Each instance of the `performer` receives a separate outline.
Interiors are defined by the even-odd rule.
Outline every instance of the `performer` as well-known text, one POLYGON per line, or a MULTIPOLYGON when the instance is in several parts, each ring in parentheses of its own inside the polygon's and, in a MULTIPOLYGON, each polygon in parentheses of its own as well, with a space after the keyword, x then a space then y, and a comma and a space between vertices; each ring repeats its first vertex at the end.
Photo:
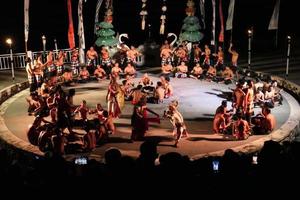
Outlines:
POLYGON ((161 64, 162 66, 166 64, 168 65, 169 63, 171 66, 172 62, 172 49, 171 51, 170 47, 163 45, 161 49, 160 58, 161 56, 161 64))
POLYGON ((130 50, 129 50, 125 53, 127 53, 127 61, 128 63, 132 63, 134 66, 136 63, 136 57, 140 55, 141 55, 135 48, 134 46, 131 46, 130 50))
POLYGON ((108 111, 109 115, 110 115, 114 118, 116 118, 120 116, 121 112, 117 99, 118 87, 119 87, 115 79, 113 78, 111 78, 110 85, 109 83, 107 94, 106 101, 107 99, 108 111))
POLYGON ((196 67, 195 65, 193 69, 191 72, 191 73, 190 77, 196 79, 203 79, 203 70, 199 63, 196 63, 196 67))
POLYGON ((205 55, 204 62, 203 60, 203 65, 208 66, 210 65, 210 61, 211 51, 208 45, 205 45, 205 48, 203 53, 201 54, 204 55, 205 55))
POLYGON ((218 71, 223 70, 224 58, 224 53, 222 47, 219 46, 218 48, 218 52, 217 54, 213 54, 213 57, 214 55, 217 59, 215 66, 217 70, 218 71))
POLYGON ((99 82, 104 79, 106 78, 106 74, 105 70, 100 66, 102 65, 97 65, 97 69, 94 71, 94 75, 97 79, 99 82))
POLYGON ((240 113, 238 114, 237 115, 237 120, 234 124, 233 122, 233 135, 236 139, 241 140, 247 139, 251 134, 250 132, 250 128, 249 123, 245 120, 242 119, 242 114, 240 113))
POLYGON ((155 122, 160 123, 159 115, 153 111, 148 108, 147 109, 146 100, 147 102, 146 98, 142 98, 134 107, 133 113, 131 118, 132 132, 131 136, 131 140, 135 141, 138 140, 143 140, 146 133, 149 127, 148 122, 155 122), (150 118, 149 119, 147 111, 155 115, 157 117, 155 118, 150 118))
POLYGON ((116 62, 113 66, 111 70, 111 75, 114 79, 118 80, 120 75, 120 73, 122 73, 123 72, 121 68, 119 67, 119 63, 116 62))
POLYGON ((78 75, 79 73, 79 53, 77 49, 75 49, 72 51, 71 60, 71 67, 73 75, 78 75))
POLYGON ((234 72, 235 74, 237 67, 237 63, 239 55, 235 49, 234 47, 233 49, 233 45, 234 44, 230 43, 230 46, 228 50, 229 53, 232 54, 232 60, 231 58, 232 65, 232 69, 234 72))
POLYGON ((96 59, 98 58, 98 54, 94 49, 94 47, 89 47, 91 48, 87 51, 86 55, 87 59, 87 64, 90 74, 93 74, 94 70, 94 68, 96 65, 96 59))
POLYGON ((56 63, 57 71, 57 75, 62 75, 64 71, 64 60, 66 56, 66 53, 61 50, 58 55, 57 61, 56 63))
POLYGON ((135 77, 136 73, 136 71, 134 67, 131 63, 128 63, 124 70, 125 76, 126 79, 130 79, 135 77))
POLYGON ((202 51, 198 44, 194 44, 193 47, 194 58, 194 62, 195 64, 200 63, 200 59, 202 51))
POLYGON ((101 64, 106 72, 106 74, 110 74, 111 70, 110 68, 111 66, 111 61, 110 56, 108 50, 105 46, 103 46, 100 53, 101 55, 101 64))
POLYGON ((34 61, 34 70, 33 70, 37 84, 38 93, 40 93, 40 88, 42 84, 43 72, 44 66, 45 66, 42 62, 42 54, 38 54, 35 60, 34 61))
POLYGON ((176 101, 174 101, 169 104, 169 109, 165 111, 164 112, 164 116, 168 118, 169 118, 170 121, 174 128, 173 131, 173 135, 176 136, 174 147, 178 147, 178 143, 182 136, 183 137, 188 137, 188 133, 186 129, 186 124, 185 126, 184 120, 182 115, 178 110, 178 102, 176 101))
POLYGON ((182 63, 178 66, 177 67, 177 71, 175 75, 175 77, 180 78, 187 78, 188 68, 185 63, 186 62, 180 62, 182 63))
POLYGON ((31 59, 28 57, 26 60, 26 69, 29 85, 30 83, 30 92, 32 92, 36 90, 36 85, 34 73, 34 69, 31 63, 31 59))

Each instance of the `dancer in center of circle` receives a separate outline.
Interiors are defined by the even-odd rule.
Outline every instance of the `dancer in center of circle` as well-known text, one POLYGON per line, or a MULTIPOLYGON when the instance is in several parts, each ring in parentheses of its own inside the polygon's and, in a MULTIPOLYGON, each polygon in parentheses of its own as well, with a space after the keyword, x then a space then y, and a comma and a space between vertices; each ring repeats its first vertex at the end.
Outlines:
POLYGON ((175 141, 174 147, 178 147, 178 143, 182 136, 183 137, 188 137, 188 133, 186 129, 186 124, 185 126, 184 120, 182 115, 178 110, 178 101, 172 101, 169 105, 168 110, 164 111, 164 117, 170 118, 169 119, 174 128, 173 131, 173 135, 176 136, 175 141))
POLYGON ((119 87, 118 83, 117 83, 115 78, 111 77, 111 79, 110 83, 108 87, 108 90, 106 100, 107 98, 108 111, 109 115, 110 115, 114 118, 118 118, 120 116, 121 112, 120 107, 117 100, 118 87, 119 87))
POLYGON ((148 121, 149 122, 153 122, 160 123, 160 119, 158 114, 148 108, 146 104, 147 100, 146 98, 141 98, 140 100, 134 107, 133 113, 131 119, 132 130, 131 139, 132 141, 136 141, 143 140, 147 131, 149 127, 148 121), (148 112, 153 114, 157 117, 151 118, 148 116, 148 112))

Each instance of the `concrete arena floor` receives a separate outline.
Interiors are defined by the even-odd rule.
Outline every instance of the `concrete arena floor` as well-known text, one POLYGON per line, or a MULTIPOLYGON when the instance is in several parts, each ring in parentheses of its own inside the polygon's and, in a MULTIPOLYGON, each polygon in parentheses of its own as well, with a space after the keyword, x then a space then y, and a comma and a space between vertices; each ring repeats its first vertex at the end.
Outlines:
MULTIPOLYGON (((180 102, 179 109, 184 116, 189 134, 189 138, 181 140, 177 149, 173 147, 174 141, 172 135, 172 127, 170 123, 167 119, 163 119, 160 124, 151 124, 148 132, 146 136, 150 138, 155 138, 159 140, 158 149, 159 153, 162 154, 173 151, 192 157, 201 154, 222 150, 239 146, 256 140, 265 136, 250 136, 247 140, 239 141, 234 141, 231 137, 213 134, 212 129, 212 120, 215 110, 226 97, 226 94, 231 91, 229 88, 234 88, 234 85, 227 85, 210 82, 191 79, 180 79, 172 78, 171 83, 174 88, 174 95, 172 98, 165 100, 163 104, 148 104, 149 107, 162 116, 165 109, 170 101, 175 99, 180 102)), ((101 158, 107 148, 114 147, 121 149, 122 153, 133 156, 138 156, 141 142, 128 143, 131 132, 130 119, 133 107, 130 102, 126 102, 125 108, 123 109, 121 118, 114 121, 117 129, 116 134, 112 135, 107 143, 98 147, 88 155, 101 158)), ((4 115, 6 125, 11 132, 23 140, 28 141, 25 133, 29 124, 33 123, 34 117, 27 115, 27 105, 25 98, 30 92, 27 90, 22 92, 19 98, 10 104, 4 115)), ((93 82, 76 86, 76 94, 74 103, 79 105, 82 99, 86 100, 89 107, 94 108, 96 103, 101 103, 105 109, 106 105, 105 98, 108 81, 106 80, 100 83, 93 82)), ((284 99, 283 105, 273 108, 272 113, 277 117, 277 129, 288 119, 290 108, 286 100, 284 99)), ((150 74, 155 84, 158 79, 156 75, 150 74)), ((137 83, 140 79, 141 75, 139 74, 135 81, 137 83)), ((255 113, 259 113, 260 109, 256 108, 255 113)), ((288 94, 283 91, 283 96, 288 94)))

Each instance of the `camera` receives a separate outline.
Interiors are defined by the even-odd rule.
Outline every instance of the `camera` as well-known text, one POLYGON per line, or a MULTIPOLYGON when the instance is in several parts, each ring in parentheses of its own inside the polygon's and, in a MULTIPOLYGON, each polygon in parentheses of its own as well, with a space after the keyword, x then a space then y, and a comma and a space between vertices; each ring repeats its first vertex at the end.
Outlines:
POLYGON ((87 157, 86 157, 80 156, 82 157, 75 158, 74 163, 78 165, 86 165, 88 160, 87 157))
POLYGON ((214 172, 218 172, 219 170, 219 160, 213 160, 212 163, 212 167, 214 172))

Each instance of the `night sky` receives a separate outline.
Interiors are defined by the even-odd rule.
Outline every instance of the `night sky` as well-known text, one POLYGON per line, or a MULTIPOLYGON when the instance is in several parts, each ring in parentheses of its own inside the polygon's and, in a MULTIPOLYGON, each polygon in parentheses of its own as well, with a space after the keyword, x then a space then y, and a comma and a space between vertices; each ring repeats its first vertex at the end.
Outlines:
MULTIPOLYGON (((68 48, 67 32, 68 28, 67 0, 31 0, 30 5, 30 28, 28 45, 29 49, 34 51, 42 49, 42 43, 41 36, 44 34, 47 38, 47 49, 54 49, 54 37, 58 42, 58 48, 68 48)), ((246 32, 248 28, 253 27, 254 31, 254 42, 258 49, 272 47, 275 31, 268 31, 269 22, 276 0, 236 0, 233 30, 233 39, 237 46, 244 47, 247 41, 247 36, 246 32)), ((24 25, 23 0, 10 0, 8 1, 1 1, 0 14, 1 15, 0 22, 1 29, 0 34, 0 53, 8 53, 5 39, 10 36, 14 40, 14 52, 24 52, 24 25)), ((141 32, 140 25, 141 20, 139 14, 142 5, 140 0, 113 0, 114 4, 114 19, 113 23, 115 31, 121 33, 128 33, 130 38, 129 42, 135 45, 142 44, 148 37, 148 30, 141 32)), ((294 1, 281 0, 281 4, 279 20, 279 45, 284 45, 286 35, 291 34, 293 38, 299 34, 298 28, 296 9, 294 1)), ((166 32, 170 32, 179 33, 185 16, 186 0, 167 0, 167 17, 166 32)), ((147 0, 148 20, 151 24, 151 32, 152 38, 159 43, 166 37, 159 35, 159 30, 162 0, 147 0)), ((93 33, 95 10, 97 0, 87 0, 83 7, 85 32, 86 47, 92 46, 96 38, 93 33)), ((205 37, 202 43, 209 43, 211 35, 211 19, 212 13, 210 0, 206 0, 206 17, 207 29, 203 30, 205 37)), ((77 10, 78 0, 72 0, 74 28, 76 35, 77 31, 77 10)), ((229 0, 223 0, 223 11, 226 22, 229 0)), ((101 6, 100 21, 103 20, 105 9, 105 2, 101 6)), ((196 16, 199 16, 199 11, 198 0, 195 0, 196 10, 196 16)), ((217 9, 217 29, 219 29, 219 25, 218 8, 217 9)), ((225 39, 229 39, 229 30, 225 34, 225 39)), ((76 44, 78 44, 78 37, 75 35, 76 44)), ((241 47, 241 51, 245 50, 241 47)))

